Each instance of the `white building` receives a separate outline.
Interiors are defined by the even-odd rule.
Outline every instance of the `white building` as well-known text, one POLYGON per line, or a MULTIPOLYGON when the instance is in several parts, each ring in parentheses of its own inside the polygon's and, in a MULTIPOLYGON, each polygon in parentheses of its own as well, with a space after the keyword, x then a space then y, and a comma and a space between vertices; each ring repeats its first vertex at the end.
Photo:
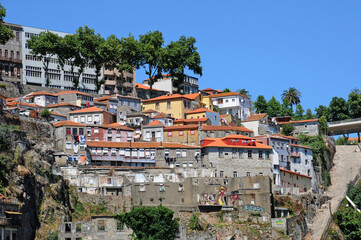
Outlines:
POLYGON ((232 114, 230 115, 236 116, 240 119, 243 120, 250 116, 250 107, 249 98, 244 95, 238 93, 232 92, 226 92, 228 93, 213 94, 209 96, 213 101, 213 105, 215 105, 219 107, 221 116, 222 115, 227 114, 232 114))
MULTIPOLYGON (((22 44, 23 73, 23 84, 42 86, 45 87, 46 81, 45 72, 43 68, 43 64, 38 58, 34 56, 30 53, 31 49, 28 48, 27 40, 33 35, 38 36, 41 32, 48 31, 44 29, 23 26, 22 39, 23 39, 22 44)), ((60 67, 57 56, 53 56, 50 61, 48 75, 49 73, 50 83, 49 87, 63 89, 73 89, 72 76, 69 65, 65 63, 64 70, 60 67)), ((80 79, 79 89, 84 92, 95 92, 94 78, 96 79, 95 69, 91 68, 85 68, 83 73, 80 79)), ((63 37, 69 33, 54 31, 49 31, 63 37)), ((76 73, 79 68, 75 68, 76 73)), ((102 93, 102 89, 101 89, 99 93, 102 93)))
MULTIPOLYGON (((152 88, 154 88, 158 90, 166 91, 167 92, 174 93, 177 91, 177 87, 175 85, 175 81, 174 83, 175 78, 170 76, 169 74, 164 74, 162 79, 160 79, 156 82, 153 84, 152 88)), ((185 94, 199 93, 198 92, 198 78, 186 75, 184 79, 184 81, 180 86, 180 90, 179 88, 180 93, 185 94)), ((143 85, 149 86, 149 79, 147 79, 143 81, 143 85)))

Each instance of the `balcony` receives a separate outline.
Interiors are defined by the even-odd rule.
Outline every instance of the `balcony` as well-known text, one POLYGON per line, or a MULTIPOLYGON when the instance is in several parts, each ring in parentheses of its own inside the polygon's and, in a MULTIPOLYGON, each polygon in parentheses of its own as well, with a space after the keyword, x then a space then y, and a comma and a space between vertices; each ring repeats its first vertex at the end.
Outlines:
POLYGON ((22 62, 22 60, 21 59, 17 59, 9 57, 0 56, 0 60, 5 61, 7 61, 21 64, 22 62))
POLYGON ((295 152, 291 152, 290 155, 292 157, 300 158, 300 153, 298 152, 299 153, 295 152))

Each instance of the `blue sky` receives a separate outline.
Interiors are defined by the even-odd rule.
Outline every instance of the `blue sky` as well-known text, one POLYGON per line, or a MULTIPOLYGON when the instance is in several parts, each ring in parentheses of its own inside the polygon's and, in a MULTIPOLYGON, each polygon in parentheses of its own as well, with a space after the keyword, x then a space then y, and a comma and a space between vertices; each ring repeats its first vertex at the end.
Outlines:
MULTIPOLYGON (((144 0, 130 1, 108 0, 99 1, 67 0, 58 1, 40 0, 6 0, 1 3, 7 10, 6 21, 23 25, 73 33, 80 26, 87 25, 105 37, 115 33, 118 37, 126 36, 130 33, 136 36, 150 31, 161 30, 167 43, 177 40, 181 35, 192 36, 197 39, 197 44, 202 59, 203 75, 200 79, 200 88, 212 87, 218 89, 230 88, 232 90, 243 88, 249 90, 254 99, 262 93, 268 100, 273 95, 279 99, 283 90, 293 86, 301 91, 303 107, 313 109, 321 104, 327 105, 333 96, 346 97, 352 88, 360 87, 361 67, 361 1, 288 1, 260 1, 196 1, 144 0)), ((144 70, 140 68, 137 72, 137 82, 141 82, 145 77, 144 70)))

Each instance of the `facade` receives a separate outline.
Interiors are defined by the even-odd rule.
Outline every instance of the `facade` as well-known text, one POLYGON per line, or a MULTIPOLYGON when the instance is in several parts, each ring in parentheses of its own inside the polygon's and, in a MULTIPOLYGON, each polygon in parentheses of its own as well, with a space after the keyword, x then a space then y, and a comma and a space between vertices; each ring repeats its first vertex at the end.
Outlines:
POLYGON ((60 103, 56 104, 52 104, 47 106, 47 107, 50 111, 54 111, 62 115, 66 115, 67 116, 69 112, 79 110, 81 109, 81 107, 70 103, 60 103))
MULTIPOLYGON (((173 126, 175 120, 174 119, 174 118, 164 113, 160 113, 158 114, 149 114, 150 118, 151 118, 150 121, 151 123, 153 120, 157 120, 159 121, 165 126, 173 126)), ((142 112, 146 114, 148 113, 142 112)))
POLYGON ((133 113, 130 113, 126 115, 126 126, 130 128, 134 129, 135 135, 136 138, 138 139, 142 138, 141 137, 143 126, 147 125, 149 122, 149 117, 141 112, 137 112, 133 113))
MULTIPOLYGON (((35 56, 30 53, 31 49, 28 48, 27 40, 29 40, 31 36, 39 36, 40 32, 49 31, 63 37, 69 33, 60 32, 37 28, 23 26, 22 39, 23 39, 22 44, 23 72, 23 84, 42 86, 44 87, 46 83, 46 79, 45 72, 43 68, 43 64, 37 56, 35 56)), ((63 89, 73 90, 72 75, 69 63, 65 63, 64 70, 60 67, 58 59, 56 56, 52 56, 50 60, 48 73, 49 75, 50 83, 49 87, 63 89)), ((95 78, 96 79, 95 68, 85 68, 84 71, 80 77, 80 82, 79 87, 80 91, 85 92, 91 92, 95 93, 96 89, 94 83, 95 78)), ((75 70, 77 73, 78 69, 76 66, 75 70)), ((102 93, 102 90, 99 92, 102 93)))
POLYGON ((291 123, 294 127, 294 135, 301 135, 316 136, 320 134, 319 124, 318 119, 307 119, 309 120, 291 121, 291 123))
POLYGON ((163 91, 158 89, 152 88, 152 91, 150 91, 150 87, 143 84, 137 83, 136 82, 136 87, 137 97, 143 100, 146 100, 152 98, 158 97, 166 94, 167 92, 168 91, 163 91))
MULTIPOLYGON (((179 93, 183 94, 187 94, 198 93, 198 78, 186 75, 183 82, 180 85, 178 90, 178 86, 176 86, 176 78, 171 76, 168 74, 164 74, 162 79, 158 79, 153 85, 154 88, 171 93, 179 92, 179 93)), ((143 85, 149 86, 148 81, 149 83, 149 79, 147 79, 143 81, 143 85)))
POLYGON ((66 165, 68 160, 75 162, 79 164, 86 164, 86 150, 85 152, 86 144, 86 135, 85 133, 86 129, 86 125, 79 123, 67 120, 68 121, 62 121, 54 123, 55 131, 55 150, 62 152, 65 157, 58 161, 58 165, 66 165))
POLYGON ((180 119, 174 120, 174 124, 175 126, 186 125, 201 125, 199 126, 208 125, 212 125, 210 119, 206 117, 202 118, 188 119, 180 119))
POLYGON ((57 103, 58 99, 57 95, 51 94, 47 92, 43 91, 42 92, 38 92, 32 93, 28 95, 29 99, 28 100, 29 103, 33 103, 40 106, 45 107, 50 106, 48 105, 53 105, 57 103))
POLYGON ((89 107, 91 108, 87 108, 70 112, 69 113, 69 120, 73 121, 77 123, 88 124, 101 124, 99 125, 107 124, 111 124, 115 122, 115 116, 112 114, 102 109, 95 107, 89 107))
POLYGON ((136 84, 135 79, 135 71, 129 72, 123 72, 123 82, 120 78, 122 77, 118 70, 115 68, 116 69, 103 68, 103 76, 105 81, 104 88, 104 94, 112 95, 117 93, 123 95, 136 97, 135 84, 136 84))
POLYGON ((201 141, 203 165, 209 166, 215 168, 214 177, 237 177, 256 176, 256 175, 272 177, 273 176, 272 169, 272 148, 257 141, 253 138, 240 135, 228 135, 227 137, 219 138, 206 138, 201 141))
POLYGON ((181 126, 164 127, 164 140, 165 142, 169 142, 185 144, 193 146, 198 146, 199 144, 199 126, 197 125, 179 125, 181 126))
POLYGON ((150 99, 142 101, 143 105, 143 111, 152 110, 153 110, 167 114, 175 118, 186 118, 186 113, 191 111, 198 107, 199 103, 195 102, 191 99, 183 95, 177 94, 170 94, 170 93, 163 96, 150 99))
POLYGON ((125 126, 121 125, 118 123, 111 123, 113 124, 93 125, 87 125, 86 134, 87 140, 92 141, 98 141, 119 142, 125 142, 134 141, 134 130, 125 126))
POLYGON ((254 136, 265 135, 265 134, 270 135, 275 134, 280 132, 279 126, 270 120, 267 114, 263 112, 263 114, 252 115, 246 118, 242 123, 243 126, 250 129, 254 132, 254 136))
POLYGON ((23 67, 22 62, 22 44, 23 40, 22 31, 22 26, 14 24, 2 23, 6 26, 10 27, 14 34, 14 38, 10 39, 5 45, 0 45, 0 79, 7 81, 21 83, 23 75, 22 71, 23 67))
POLYGON ((54 94, 55 95, 58 97, 58 102, 59 104, 64 103, 72 104, 76 105, 80 107, 90 107, 94 106, 94 99, 91 95, 81 92, 73 90, 69 91, 64 91, 54 94))
POLYGON ((220 114, 216 112, 209 109, 204 108, 200 108, 186 113, 186 118, 188 119, 207 118, 209 119, 211 123, 210 125, 220 125, 220 114))
POLYGON ((94 99, 94 103, 101 103, 105 104, 105 110, 106 110, 111 113, 114 114, 117 112, 118 104, 118 99, 116 95, 111 95, 109 96, 102 97, 96 98, 94 99))
POLYGON ((281 186, 287 189, 288 188, 299 188, 299 192, 302 193, 302 192, 306 192, 311 189, 311 183, 312 177, 295 172, 285 169, 281 168, 281 186))
POLYGON ((142 140, 149 142, 164 142, 164 133, 163 129, 164 127, 163 123, 158 120, 155 120, 150 123, 144 126, 143 127, 142 140))
POLYGON ((249 129, 244 127, 224 126, 209 126, 205 125, 201 127, 200 135, 199 136, 200 140, 204 139, 205 138, 220 138, 225 137, 229 135, 241 135, 251 137, 253 137, 253 133, 254 132, 249 129))
POLYGON ((122 106, 126 106, 138 112, 141 111, 141 101, 140 99, 136 97, 132 97, 128 96, 117 95, 118 101, 118 107, 122 106))
POLYGON ((21 239, 17 232, 21 222, 22 215, 23 214, 19 212, 19 203, 10 199, 6 199, 1 193, 0 196, 0 239, 3 240, 16 240, 21 239))
POLYGON ((213 105, 215 105, 219 107, 221 115, 228 114, 235 116, 239 119, 243 120, 250 116, 250 107, 249 98, 244 95, 237 93, 233 92, 230 92, 226 93, 214 94, 207 96, 213 100, 213 105))

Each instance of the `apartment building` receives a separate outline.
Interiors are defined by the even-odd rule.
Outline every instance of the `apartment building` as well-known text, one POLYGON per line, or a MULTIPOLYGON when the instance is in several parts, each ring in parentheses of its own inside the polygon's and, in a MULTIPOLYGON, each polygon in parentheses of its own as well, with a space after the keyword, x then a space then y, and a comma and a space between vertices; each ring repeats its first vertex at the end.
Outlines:
POLYGON ((74 90, 70 90, 72 91, 64 91, 53 94, 56 95, 58 98, 58 102, 59 104, 64 103, 68 103, 76 105, 80 107, 89 107, 94 106, 94 97, 93 97, 90 95, 89 94, 74 90))
POLYGON ((73 121, 77 123, 87 124, 101 124, 99 125, 106 124, 111 124, 115 122, 115 115, 112 114, 102 109, 95 107, 89 107, 91 108, 87 108, 70 112, 69 113, 69 120, 73 121))
POLYGON ((120 142, 125 142, 134 141, 134 130, 125 126, 121 125, 118 123, 111 123, 113 124, 93 125, 87 125, 86 134, 88 142, 89 141, 120 142))
POLYGON ((45 107, 50 106, 48 105, 53 105, 57 103, 58 99, 57 95, 56 95, 43 91, 39 92, 36 92, 32 93, 27 96, 27 100, 29 103, 33 103, 40 106, 45 107))
POLYGON ((141 100, 146 100, 152 98, 158 97, 166 94, 167 92, 168 91, 163 91, 158 89, 152 88, 152 91, 150 91, 150 87, 143 84, 137 83, 136 82, 136 87, 137 97, 143 99, 141 100))
POLYGON ((228 126, 220 126, 208 125, 204 125, 201 127, 200 136, 199 135, 200 139, 201 140, 205 138, 220 138, 225 137, 229 135, 241 135, 251 137, 253 137, 253 133, 254 132, 249 129, 244 127, 228 126))
POLYGON ((220 114, 216 112, 209 109, 204 108, 200 108, 186 113, 186 118, 188 119, 192 119, 207 118, 209 119, 211 123, 210 125, 220 125, 220 114))
MULTIPOLYGON (((21 36, 22 40, 22 46, 21 51, 23 63, 23 84, 42 86, 44 87, 46 83, 46 79, 45 72, 43 68, 43 64, 38 57, 33 55, 29 52, 32 50, 28 48, 27 40, 29 40, 31 36, 39 36, 40 32, 49 31, 58 35, 62 37, 70 33, 67 33, 32 27, 22 26, 23 30, 21 36)), ((55 55, 50 60, 48 74, 50 81, 49 87, 63 89, 73 89, 72 76, 69 63, 65 63, 64 70, 60 67, 58 59, 55 55)), ((79 91, 86 92, 95 93, 96 89, 94 83, 96 78, 95 69, 93 68, 86 67, 83 73, 80 77, 79 91)), ((74 70, 78 71, 78 67, 74 70)), ((102 90, 98 93, 102 93, 102 90)))
POLYGON ((226 93, 222 93, 209 95, 208 97, 212 99, 213 101, 213 105, 215 105, 219 107, 221 116, 222 115, 227 114, 232 114, 230 115, 235 116, 239 119, 243 120, 250 116, 250 107, 249 98, 246 96, 238 93, 232 92, 228 92, 226 93))
POLYGON ((164 141, 167 142, 178 143, 185 144, 193 146, 198 146, 199 144, 199 135, 198 131, 199 127, 198 125, 182 125, 178 126, 164 127, 164 141))
MULTIPOLYGON (((170 76, 170 74, 163 74, 162 78, 157 80, 153 85, 153 87, 157 89, 171 93, 175 93, 178 92, 182 94, 187 94, 198 93, 198 78, 186 75, 183 82, 178 87, 177 84, 177 78, 175 77, 170 76)), ((149 86, 149 79, 147 79, 143 81, 143 85, 149 86)))
POLYGON ((22 26, 14 24, 6 23, 2 23, 6 26, 10 27, 14 34, 14 38, 10 39, 5 45, 0 45, 0 79, 7 81, 20 83, 22 79, 22 71, 23 67, 22 58, 22 44, 23 40, 22 31, 23 31, 22 26))
POLYGON ((155 120, 150 123, 146 125, 143 126, 142 134, 142 138, 144 141, 151 142, 164 142, 164 133, 163 129, 164 127, 163 123, 158 120, 155 120))
POLYGON ((135 85, 136 87, 135 76, 135 69, 131 72, 123 72, 123 79, 121 79, 121 75, 119 71, 115 68, 116 69, 103 68, 103 76, 105 81, 104 88, 104 94, 112 95, 117 93, 123 95, 136 97, 136 90, 135 85))

